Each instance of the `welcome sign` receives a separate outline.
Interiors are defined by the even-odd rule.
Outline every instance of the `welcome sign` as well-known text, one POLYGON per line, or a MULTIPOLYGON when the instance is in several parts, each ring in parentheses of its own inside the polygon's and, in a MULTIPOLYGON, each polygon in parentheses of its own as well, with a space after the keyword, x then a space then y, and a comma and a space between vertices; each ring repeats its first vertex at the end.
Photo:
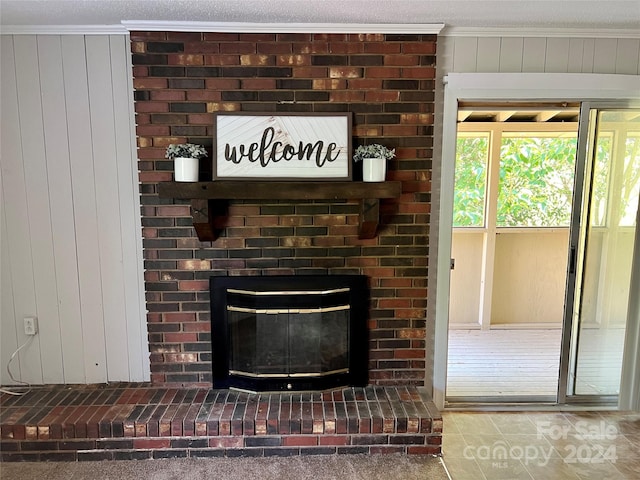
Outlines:
POLYGON ((286 114, 266 113, 262 114, 220 113, 215 116, 214 135, 213 175, 215 180, 229 180, 250 179, 273 180, 293 179, 306 180, 351 180, 351 113, 337 114, 286 114))

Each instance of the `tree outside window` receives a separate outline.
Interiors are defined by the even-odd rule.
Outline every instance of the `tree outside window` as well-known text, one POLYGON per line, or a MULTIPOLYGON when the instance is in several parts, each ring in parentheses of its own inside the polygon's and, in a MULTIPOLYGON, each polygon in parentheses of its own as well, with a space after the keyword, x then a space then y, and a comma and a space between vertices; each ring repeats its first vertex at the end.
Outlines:
MULTIPOLYGON (((568 226, 570 221, 576 150, 576 137, 546 135, 542 136, 504 135, 500 147, 499 183, 496 225, 500 227, 551 227, 568 226)), ((485 225, 484 216, 486 201, 487 169, 489 154, 489 134, 478 134, 458 136, 456 158, 454 208, 454 227, 481 227, 485 225)))

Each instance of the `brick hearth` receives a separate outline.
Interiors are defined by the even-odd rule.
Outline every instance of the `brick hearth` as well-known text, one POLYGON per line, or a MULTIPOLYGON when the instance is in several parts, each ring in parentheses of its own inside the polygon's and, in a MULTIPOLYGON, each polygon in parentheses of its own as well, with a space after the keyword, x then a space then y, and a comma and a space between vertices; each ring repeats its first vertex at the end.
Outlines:
POLYGON ((197 388, 164 388, 147 385, 120 384, 115 386, 39 387, 21 397, 1 394, 1 448, 2 461, 63 461, 228 456, 274 456, 373 453, 439 454, 441 446, 442 418, 426 393, 421 388, 372 386, 364 388, 347 388, 324 392, 254 394, 197 388))

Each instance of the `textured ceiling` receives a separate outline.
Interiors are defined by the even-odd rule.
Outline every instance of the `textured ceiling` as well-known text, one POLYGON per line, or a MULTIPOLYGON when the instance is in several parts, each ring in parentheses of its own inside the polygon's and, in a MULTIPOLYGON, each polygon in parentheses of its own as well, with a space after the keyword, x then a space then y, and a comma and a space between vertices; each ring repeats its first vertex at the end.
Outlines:
POLYGON ((603 0, 594 1, 572 0, 504 0, 498 1, 470 0, 0 0, 1 25, 116 25, 125 20, 273 23, 445 23, 448 27, 483 28, 526 28, 637 29, 640 33, 640 0, 625 1, 603 0))

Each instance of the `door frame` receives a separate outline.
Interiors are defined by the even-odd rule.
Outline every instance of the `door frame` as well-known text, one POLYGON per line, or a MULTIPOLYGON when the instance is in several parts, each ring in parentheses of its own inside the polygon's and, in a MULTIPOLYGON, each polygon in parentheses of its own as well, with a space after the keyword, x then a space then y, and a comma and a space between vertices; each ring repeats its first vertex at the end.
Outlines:
MULTIPOLYGON (((435 323, 434 346, 433 398, 438 408, 443 409, 445 404, 448 344, 450 268, 456 140, 457 134, 457 113, 459 101, 572 101, 599 101, 614 100, 627 103, 629 107, 635 101, 640 101, 640 76, 630 75, 598 74, 503 73, 449 73, 444 79, 443 123, 438 216, 437 221, 437 254, 430 266, 435 272, 435 323)), ((627 399, 621 406, 639 404, 639 388, 636 382, 621 385, 620 400, 627 399)), ((640 361, 640 348, 636 348, 625 359, 623 367, 623 378, 628 379, 638 372, 629 370, 629 364, 638 365, 640 361)), ((635 328, 628 335, 626 346, 638 345, 640 322, 636 322, 635 328)), ((630 312, 639 313, 640 307, 631 305, 630 312)), ((631 282, 638 283, 639 274, 635 274, 631 282)))

